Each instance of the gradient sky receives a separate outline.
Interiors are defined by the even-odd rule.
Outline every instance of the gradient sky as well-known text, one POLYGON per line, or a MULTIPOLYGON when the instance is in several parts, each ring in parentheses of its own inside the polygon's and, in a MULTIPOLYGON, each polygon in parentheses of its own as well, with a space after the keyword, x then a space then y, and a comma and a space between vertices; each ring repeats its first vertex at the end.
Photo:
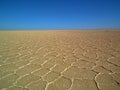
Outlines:
POLYGON ((120 0, 0 0, 0 30, 17 29, 17 30, 24 29, 97 29, 116 28, 120 28, 120 0))

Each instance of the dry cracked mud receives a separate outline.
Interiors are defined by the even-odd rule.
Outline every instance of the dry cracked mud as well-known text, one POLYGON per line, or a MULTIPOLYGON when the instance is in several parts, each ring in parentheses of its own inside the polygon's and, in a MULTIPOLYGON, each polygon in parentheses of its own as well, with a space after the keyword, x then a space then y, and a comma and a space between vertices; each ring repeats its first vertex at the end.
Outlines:
POLYGON ((108 30, 109 31, 102 30, 98 31, 92 30, 94 31, 79 31, 75 30, 67 31, 61 31, 57 30, 59 31, 0 31, 0 90, 120 90, 120 31, 108 30))

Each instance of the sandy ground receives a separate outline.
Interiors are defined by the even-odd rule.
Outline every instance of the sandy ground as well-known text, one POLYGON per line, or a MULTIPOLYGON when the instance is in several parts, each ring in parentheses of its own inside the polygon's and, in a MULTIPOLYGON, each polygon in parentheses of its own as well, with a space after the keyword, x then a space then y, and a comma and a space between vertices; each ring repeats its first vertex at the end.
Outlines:
POLYGON ((0 31, 0 90, 120 90, 120 31, 0 31))

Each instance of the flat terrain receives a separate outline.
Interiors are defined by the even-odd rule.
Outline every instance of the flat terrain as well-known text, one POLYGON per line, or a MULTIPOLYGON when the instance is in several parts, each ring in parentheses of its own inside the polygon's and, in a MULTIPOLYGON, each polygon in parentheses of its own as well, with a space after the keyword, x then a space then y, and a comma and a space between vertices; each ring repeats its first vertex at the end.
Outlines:
POLYGON ((94 31, 81 31, 72 31, 74 30, 69 31, 65 30, 67 31, 0 31, 0 90, 120 90, 120 31, 109 30, 107 31, 102 30, 94 31))

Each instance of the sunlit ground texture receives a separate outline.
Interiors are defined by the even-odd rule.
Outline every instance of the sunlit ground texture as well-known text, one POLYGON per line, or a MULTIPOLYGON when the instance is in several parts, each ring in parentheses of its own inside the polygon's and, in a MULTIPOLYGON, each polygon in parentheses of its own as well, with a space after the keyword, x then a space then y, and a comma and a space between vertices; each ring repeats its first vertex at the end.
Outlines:
POLYGON ((0 90, 120 90, 120 31, 108 30, 109 31, 101 30, 94 30, 90 31, 84 30, 79 31, 75 30, 58 31, 52 30, 54 31, 51 30, 47 31, 0 31, 0 90))

